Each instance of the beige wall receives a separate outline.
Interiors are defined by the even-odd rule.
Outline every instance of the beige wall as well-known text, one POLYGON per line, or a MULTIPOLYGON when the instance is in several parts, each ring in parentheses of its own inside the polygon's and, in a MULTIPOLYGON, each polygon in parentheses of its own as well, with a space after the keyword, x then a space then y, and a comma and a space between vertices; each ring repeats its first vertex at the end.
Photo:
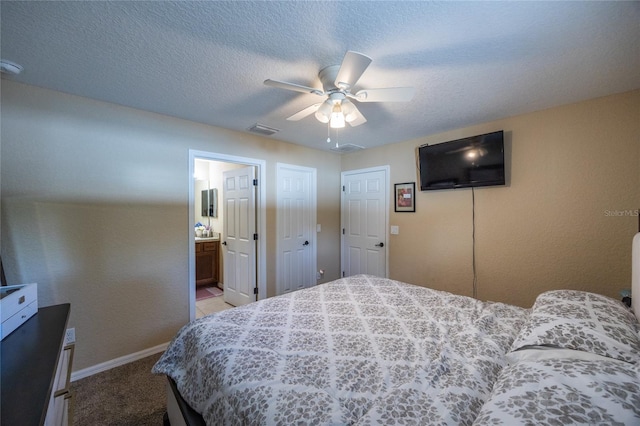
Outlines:
POLYGON ((188 319, 188 219, 189 149, 266 160, 267 196, 267 284, 269 294, 275 291, 275 173, 277 161, 318 168, 318 222, 323 226, 318 238, 318 267, 326 270, 326 281, 339 276, 339 205, 340 159, 337 155, 251 135, 226 130, 20 84, 2 79, 1 209, 2 231, 1 252, 8 278, 11 283, 38 282, 39 306, 70 302, 72 306, 69 326, 76 328, 77 343, 74 370, 79 370, 167 342, 188 319))
MULTIPOLYGON (((188 319, 188 149, 264 159, 267 165, 267 278, 270 295, 275 289, 276 161, 318 168, 318 222, 323 226, 318 238, 318 268, 325 269, 325 281, 339 277, 339 195, 340 171, 390 164, 392 183, 418 181, 415 164, 416 146, 504 129, 511 159, 510 184, 506 187, 476 189, 476 220, 478 297, 530 306, 536 294, 547 289, 565 287, 586 289, 618 297, 619 290, 630 285, 630 240, 637 228, 638 218, 613 213, 640 208, 640 90, 488 123, 340 157, 320 151, 2 80, 1 211, 1 253, 10 282, 39 282, 39 305, 71 302, 72 312, 69 326, 76 328, 77 345, 75 371, 167 342, 188 319)), ((472 289, 471 254, 471 190, 417 192, 417 213, 390 213, 390 224, 400 226, 400 235, 389 237, 390 277, 470 296, 472 289)))
MULTIPOLYGON (((630 287, 630 242, 638 227, 638 217, 634 215, 640 205, 640 90, 505 119, 343 156, 342 171, 389 164, 391 169, 391 183, 418 181, 416 163, 416 147, 426 143, 432 144, 503 129, 511 167, 507 172, 510 181, 506 187, 480 188, 475 190, 477 287, 479 298, 506 302, 529 307, 540 292, 556 288, 583 289, 619 298, 619 290, 630 287)), ((471 296, 473 285, 472 262, 472 195, 470 189, 438 191, 417 192, 415 213, 390 213, 390 224, 400 226, 400 234, 389 236, 390 278, 471 296)))

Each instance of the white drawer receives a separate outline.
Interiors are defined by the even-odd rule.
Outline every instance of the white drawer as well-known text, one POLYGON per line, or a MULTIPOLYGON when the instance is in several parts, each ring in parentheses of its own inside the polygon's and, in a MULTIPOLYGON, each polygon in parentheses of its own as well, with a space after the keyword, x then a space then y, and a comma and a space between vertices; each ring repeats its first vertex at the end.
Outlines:
POLYGON ((26 284, 10 286, 5 286, 0 288, 0 302, 1 306, 0 313, 0 321, 4 323, 8 319, 28 305, 37 300, 37 286, 36 282, 31 284, 26 284))
POLYGON ((0 329, 1 339, 3 339, 25 322, 27 320, 37 313, 38 307, 37 301, 33 301, 28 305, 0 324, 0 329))

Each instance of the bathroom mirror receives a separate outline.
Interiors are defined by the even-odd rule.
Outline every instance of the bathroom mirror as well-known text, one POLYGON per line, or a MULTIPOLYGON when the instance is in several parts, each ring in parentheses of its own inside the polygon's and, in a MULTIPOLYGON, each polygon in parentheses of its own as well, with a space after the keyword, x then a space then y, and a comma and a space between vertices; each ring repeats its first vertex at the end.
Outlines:
POLYGON ((218 192, 217 188, 212 188, 214 189, 202 190, 201 194, 202 198, 202 216, 207 216, 217 218, 218 216, 218 204, 217 202, 218 192))

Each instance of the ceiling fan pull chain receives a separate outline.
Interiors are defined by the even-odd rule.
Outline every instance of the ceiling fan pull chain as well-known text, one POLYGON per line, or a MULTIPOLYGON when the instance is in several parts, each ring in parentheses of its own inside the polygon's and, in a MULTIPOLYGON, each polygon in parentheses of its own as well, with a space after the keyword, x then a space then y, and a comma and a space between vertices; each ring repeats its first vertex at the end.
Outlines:
POLYGON ((327 131, 328 136, 327 139, 327 143, 330 143, 331 142, 330 135, 330 125, 328 122, 327 126, 328 132, 327 131))

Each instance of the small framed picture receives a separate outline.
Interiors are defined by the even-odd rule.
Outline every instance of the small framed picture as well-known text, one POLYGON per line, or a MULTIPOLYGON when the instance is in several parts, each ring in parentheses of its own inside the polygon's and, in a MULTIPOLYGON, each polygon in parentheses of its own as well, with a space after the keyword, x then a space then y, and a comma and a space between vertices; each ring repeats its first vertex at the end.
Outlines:
POLYGON ((415 212, 415 182, 411 182, 409 183, 400 183, 394 185, 395 189, 395 212, 415 212))

